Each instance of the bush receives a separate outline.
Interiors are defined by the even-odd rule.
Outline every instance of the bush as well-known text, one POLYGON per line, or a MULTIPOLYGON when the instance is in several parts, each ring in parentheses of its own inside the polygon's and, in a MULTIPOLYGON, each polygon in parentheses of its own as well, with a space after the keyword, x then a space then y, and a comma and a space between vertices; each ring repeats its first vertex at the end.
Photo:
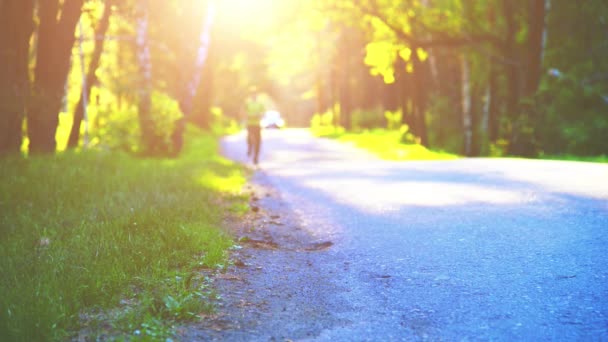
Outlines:
POLYGON ((386 127, 386 119, 381 110, 368 110, 358 109, 351 112, 352 118, 352 125, 355 130, 360 130, 376 128, 381 128, 386 127))

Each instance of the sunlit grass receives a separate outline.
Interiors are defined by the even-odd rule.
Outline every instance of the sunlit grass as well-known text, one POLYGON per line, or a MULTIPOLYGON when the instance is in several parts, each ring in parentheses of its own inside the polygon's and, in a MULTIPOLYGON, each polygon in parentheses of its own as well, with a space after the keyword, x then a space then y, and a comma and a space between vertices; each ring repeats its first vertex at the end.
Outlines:
POLYGON ((401 142, 401 132, 396 130, 377 129, 371 130, 365 130, 357 133, 345 132, 342 128, 326 127, 313 128, 313 134, 319 136, 332 138, 344 142, 352 144, 357 147, 367 150, 375 154, 384 159, 391 160, 435 160, 456 159, 460 156, 450 153, 430 150, 419 144, 406 144, 401 142))
POLYGON ((0 160, 0 273, 0 340, 62 340, 78 329, 82 321, 81 315, 109 310, 115 314, 103 318, 126 332, 161 336, 173 320, 190 318, 209 308, 208 297, 212 293, 194 270, 200 267, 218 267, 226 264, 226 250, 233 242, 221 229, 223 212, 242 205, 239 190, 245 181, 240 168, 218 156, 215 138, 208 136, 197 136, 181 158, 174 160, 136 159, 124 154, 103 151, 67 152, 54 157, 36 157, 0 160))

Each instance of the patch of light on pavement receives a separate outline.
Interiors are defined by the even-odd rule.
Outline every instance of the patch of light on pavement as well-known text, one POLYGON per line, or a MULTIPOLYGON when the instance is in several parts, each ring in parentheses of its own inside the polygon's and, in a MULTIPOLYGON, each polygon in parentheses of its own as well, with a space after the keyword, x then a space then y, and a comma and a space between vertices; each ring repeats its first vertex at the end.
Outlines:
POLYGON ((513 204, 527 202, 534 200, 527 194, 513 190, 497 189, 471 184, 458 184, 446 182, 382 182, 374 181, 342 179, 338 181, 325 179, 320 180, 310 179, 304 182, 309 187, 323 192, 325 196, 333 197, 337 202, 356 207, 362 211, 378 213, 390 208, 394 210, 406 206, 423 206, 428 207, 451 206, 458 206, 476 203, 495 204, 513 204))
POLYGON ((608 199, 608 164, 575 162, 515 160, 508 160, 506 161, 498 161, 501 165, 501 171, 504 177, 508 179, 513 180, 541 185, 548 191, 571 194, 599 199, 608 199))

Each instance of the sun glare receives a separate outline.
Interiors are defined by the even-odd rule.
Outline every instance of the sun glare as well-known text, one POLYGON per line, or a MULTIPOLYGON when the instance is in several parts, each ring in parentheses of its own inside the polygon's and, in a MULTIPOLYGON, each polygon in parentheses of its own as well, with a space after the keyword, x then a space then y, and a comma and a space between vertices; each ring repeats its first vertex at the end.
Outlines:
POLYGON ((231 25, 242 27, 265 27, 268 23, 272 21, 275 15, 277 0, 222 0, 216 1, 216 5, 218 15, 225 20, 229 21, 231 25))

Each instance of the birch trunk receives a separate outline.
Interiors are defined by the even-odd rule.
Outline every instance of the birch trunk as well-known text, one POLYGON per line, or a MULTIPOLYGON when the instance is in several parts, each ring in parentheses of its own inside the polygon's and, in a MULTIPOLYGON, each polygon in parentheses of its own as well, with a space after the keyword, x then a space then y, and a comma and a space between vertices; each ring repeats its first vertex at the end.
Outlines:
POLYGON ((204 67, 208 58, 211 39, 211 32, 215 16, 215 9, 211 0, 209 1, 207 9, 206 18, 203 24, 199 39, 199 44, 192 77, 186 87, 185 96, 180 103, 180 107, 184 116, 177 121, 171 138, 173 143, 172 150, 173 155, 179 154, 183 147, 183 136, 185 129, 185 124, 192 111, 193 103, 200 85, 204 67))

